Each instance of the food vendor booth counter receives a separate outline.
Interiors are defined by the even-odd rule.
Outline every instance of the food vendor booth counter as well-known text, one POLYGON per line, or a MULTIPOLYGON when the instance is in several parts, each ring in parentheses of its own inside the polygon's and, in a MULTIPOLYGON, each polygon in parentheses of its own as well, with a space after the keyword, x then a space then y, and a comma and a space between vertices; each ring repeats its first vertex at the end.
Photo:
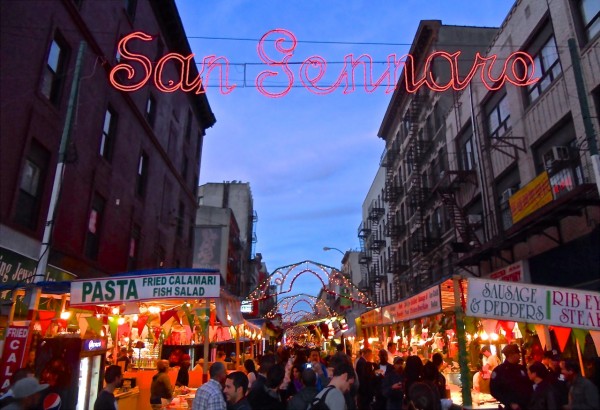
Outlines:
POLYGON ((157 361, 161 359, 169 360, 170 365, 169 376, 174 387, 180 365, 190 356, 189 388, 198 388, 206 379, 209 365, 215 360, 215 343, 226 334, 228 340, 236 341, 243 337, 254 340, 261 337, 260 329, 245 322, 241 314, 240 300, 220 287, 220 273, 213 269, 170 269, 134 272, 103 278, 75 281, 71 285, 71 308, 97 310, 97 306, 102 306, 105 311, 79 320, 83 324, 82 333, 95 332, 100 324, 100 331, 105 332, 109 342, 108 360, 123 367, 125 379, 131 382, 130 388, 119 391, 118 400, 123 402, 124 408, 131 408, 133 401, 137 398, 136 408, 143 409, 149 408, 150 385, 155 374, 157 361), (125 360, 119 353, 122 347, 128 351, 128 356, 125 360))

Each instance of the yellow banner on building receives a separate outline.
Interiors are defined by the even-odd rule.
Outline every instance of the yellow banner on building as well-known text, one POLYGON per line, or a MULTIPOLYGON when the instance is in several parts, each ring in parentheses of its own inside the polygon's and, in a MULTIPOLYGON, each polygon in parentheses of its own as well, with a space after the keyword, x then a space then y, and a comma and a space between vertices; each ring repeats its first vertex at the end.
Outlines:
POLYGON ((547 172, 543 172, 514 194, 509 200, 513 223, 516 223, 520 220, 549 203, 553 200, 553 196, 548 174, 547 172))

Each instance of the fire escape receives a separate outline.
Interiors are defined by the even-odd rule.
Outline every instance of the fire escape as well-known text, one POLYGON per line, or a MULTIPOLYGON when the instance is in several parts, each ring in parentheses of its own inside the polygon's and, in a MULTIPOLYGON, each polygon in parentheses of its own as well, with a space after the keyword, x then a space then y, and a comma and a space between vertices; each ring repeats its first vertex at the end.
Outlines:
POLYGON ((366 242, 366 238, 370 236, 371 230, 370 224, 368 220, 359 225, 358 231, 358 235, 360 246, 361 251, 359 257, 359 261, 361 272, 361 280, 358 286, 360 290, 364 292, 369 293, 369 295, 373 300, 374 294, 370 294, 369 279, 369 265, 372 260, 372 252, 367 247, 366 242))
POLYGON ((408 118, 409 122, 408 145, 406 156, 406 163, 409 174, 406 181, 409 212, 410 236, 409 240, 413 270, 410 282, 415 291, 420 289, 420 284, 429 280, 430 261, 424 256, 436 245, 426 233, 426 227, 424 223, 424 216, 426 204, 430 194, 426 176, 423 172, 425 159, 432 145, 431 141, 424 139, 423 130, 420 126, 420 117, 426 98, 419 93, 411 99, 408 118))
POLYGON ((387 271, 393 275, 392 294, 391 296, 393 300, 401 298, 402 280, 401 276, 407 267, 401 256, 400 244, 400 240, 406 233, 406 226, 401 214, 399 205, 403 195, 403 186, 400 171, 400 137, 398 132, 387 150, 381 162, 381 166, 386 168, 386 176, 383 200, 388 204, 388 212, 386 216, 384 231, 385 236, 390 238, 390 246, 388 249, 387 261, 388 259, 387 271))
MULTIPOLYGON (((379 199, 374 199, 369 206, 367 221, 370 223, 371 229, 370 235, 366 239, 366 243, 369 250, 375 255, 379 255, 382 249, 384 249, 386 243, 382 232, 384 227, 379 225, 385 212, 383 200, 379 199)), ((374 260, 369 267, 369 285, 371 292, 375 297, 376 303, 381 304, 384 302, 381 297, 380 289, 386 277, 379 260, 374 260)))

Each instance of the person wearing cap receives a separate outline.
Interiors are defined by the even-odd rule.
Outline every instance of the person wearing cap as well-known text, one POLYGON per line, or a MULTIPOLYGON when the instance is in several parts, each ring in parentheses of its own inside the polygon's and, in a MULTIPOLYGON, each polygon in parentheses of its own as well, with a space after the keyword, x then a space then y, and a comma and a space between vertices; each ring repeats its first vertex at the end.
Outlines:
POLYGON ((515 344, 509 344, 503 348, 502 352, 505 356, 505 361, 494 369, 491 375, 490 384, 491 395, 503 404, 507 409, 518 410, 526 409, 531 397, 532 389, 532 383, 528 377, 526 368, 519 363, 521 357, 519 347, 515 344))
POLYGON ((175 386, 189 386, 189 369, 191 365, 191 358, 189 354, 183 354, 181 358, 180 367, 177 376, 175 386))
POLYGON ((569 389, 565 378, 561 371, 560 365, 561 357, 557 350, 553 349, 553 350, 545 352, 542 362, 548 369, 549 372, 548 377, 557 395, 559 406, 560 409, 568 403, 568 391, 569 389))
POLYGON ((2 409, 6 410, 33 410, 39 408, 40 392, 48 388, 49 384, 40 384, 35 377, 26 377, 17 381, 12 387, 13 401, 2 409))

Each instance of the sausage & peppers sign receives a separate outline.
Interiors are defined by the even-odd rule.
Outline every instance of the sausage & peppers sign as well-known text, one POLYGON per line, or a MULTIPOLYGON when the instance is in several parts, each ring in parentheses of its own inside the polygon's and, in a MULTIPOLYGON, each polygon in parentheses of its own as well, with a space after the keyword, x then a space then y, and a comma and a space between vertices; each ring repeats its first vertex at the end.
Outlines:
POLYGON ((531 284, 469 278, 467 308, 466 314, 473 317, 510 320, 591 330, 600 330, 600 293, 591 291, 542 286, 531 284))

